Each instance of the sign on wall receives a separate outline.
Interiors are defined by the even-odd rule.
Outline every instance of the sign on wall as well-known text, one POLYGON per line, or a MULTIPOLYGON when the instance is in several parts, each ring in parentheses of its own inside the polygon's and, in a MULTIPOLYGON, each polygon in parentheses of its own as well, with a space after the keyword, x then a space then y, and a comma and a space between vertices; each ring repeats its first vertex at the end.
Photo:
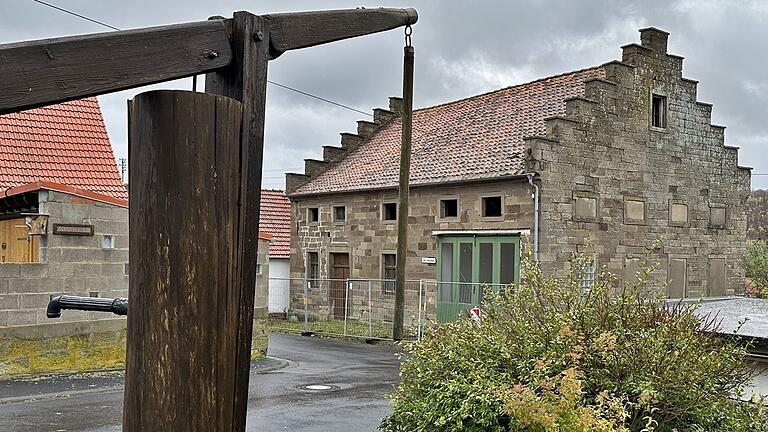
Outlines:
POLYGON ((94 225, 63 224, 53 224, 53 234, 60 235, 90 236, 94 236, 94 225))
POLYGON ((422 257, 421 260, 422 264, 424 264, 433 265, 437 263, 437 261, 436 257, 422 257))

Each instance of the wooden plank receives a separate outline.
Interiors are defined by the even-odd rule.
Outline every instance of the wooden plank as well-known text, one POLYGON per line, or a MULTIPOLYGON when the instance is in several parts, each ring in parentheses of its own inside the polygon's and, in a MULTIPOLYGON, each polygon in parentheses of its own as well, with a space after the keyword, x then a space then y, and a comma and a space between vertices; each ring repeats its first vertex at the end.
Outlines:
POLYGON ((398 9, 386 8, 364 9, 353 9, 288 13, 263 15, 270 21, 271 32, 270 37, 272 59, 275 58, 285 51, 309 47, 335 41, 384 31, 416 23, 419 14, 413 9, 398 9))
POLYGON ((231 245, 237 241, 237 219, 241 187, 240 138, 242 104, 229 98, 207 94, 178 91, 156 91, 138 95, 132 103, 130 126, 130 209, 129 213, 130 309, 127 325, 128 341, 123 419, 123 430, 127 432, 150 431, 179 431, 200 432, 237 430, 232 421, 234 394, 236 345, 239 335, 238 316, 231 313, 238 300, 229 297, 235 288, 229 274, 238 257, 232 254, 231 245))
POLYGON ((228 65, 233 57, 226 26, 223 19, 166 26, 0 45, 0 115, 65 101, 117 91, 203 73, 228 65))
POLYGON ((243 118, 239 153, 241 165, 239 200, 240 206, 237 210, 235 227, 236 233, 235 241, 230 245, 229 254, 235 258, 229 274, 232 282, 230 313, 237 321, 238 330, 236 362, 232 365, 235 375, 235 397, 232 416, 232 431, 244 431, 246 421, 255 289, 259 216, 266 93, 267 68, 269 57, 270 22, 261 17, 245 12, 235 12, 232 22, 232 40, 235 60, 227 68, 206 75, 206 92, 227 96, 243 102, 243 118))

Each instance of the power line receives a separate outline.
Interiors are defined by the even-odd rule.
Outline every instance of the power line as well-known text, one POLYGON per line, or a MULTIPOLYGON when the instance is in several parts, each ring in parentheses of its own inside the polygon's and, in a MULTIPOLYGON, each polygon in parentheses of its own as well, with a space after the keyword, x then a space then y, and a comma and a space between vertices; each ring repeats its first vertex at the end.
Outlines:
POLYGON ((40 0, 31 0, 35 2, 49 7, 60 11, 86 20, 103 26, 115 30, 120 30, 120 29, 105 23, 88 17, 66 9, 60 7, 40 0))
MULTIPOLYGON (((371 117, 374 116, 370 113, 318 96, 280 83, 278 83, 267 79, 267 82, 274 85, 327 103, 371 117)), ((121 29, 72 11, 46 2, 41 0, 31 0, 34 2, 80 18, 103 26, 119 32, 121 29)))
POLYGON ((267 82, 274 85, 306 96, 320 100, 324 102, 338 106, 367 116, 373 117, 374 116, 370 113, 332 101, 297 89, 269 80, 267 82))

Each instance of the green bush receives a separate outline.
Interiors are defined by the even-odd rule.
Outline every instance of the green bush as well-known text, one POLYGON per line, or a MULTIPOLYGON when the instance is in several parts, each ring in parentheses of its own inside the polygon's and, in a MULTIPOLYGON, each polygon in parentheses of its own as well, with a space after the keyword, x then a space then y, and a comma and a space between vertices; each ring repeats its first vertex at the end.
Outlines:
POLYGON ((406 345, 399 386, 391 396, 394 413, 382 421, 380 428, 386 432, 451 431, 601 432, 606 431, 749 431, 768 430, 768 415, 762 403, 734 402, 731 397, 741 393, 752 377, 752 369, 744 363, 745 347, 711 332, 718 323, 696 318, 692 305, 663 306, 660 286, 650 281, 651 267, 638 275, 638 280, 617 292, 614 278, 603 272, 589 291, 580 289, 585 260, 576 257, 570 276, 564 282, 545 278, 533 260, 523 262, 524 284, 491 297, 484 305, 481 325, 465 317, 448 324, 434 326, 422 341, 406 345))
POLYGON ((748 244, 745 256, 746 270, 746 276, 751 281, 747 283, 747 294, 763 298, 768 297, 768 243, 761 240, 759 241, 752 241, 748 244))

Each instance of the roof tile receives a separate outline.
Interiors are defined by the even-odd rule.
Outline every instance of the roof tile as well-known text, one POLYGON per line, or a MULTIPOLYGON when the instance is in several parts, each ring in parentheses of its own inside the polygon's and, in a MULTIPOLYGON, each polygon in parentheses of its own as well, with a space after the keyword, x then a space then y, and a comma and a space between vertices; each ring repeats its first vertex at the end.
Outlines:
MULTIPOLYGON (((410 182, 414 185, 491 178, 521 173, 524 168, 524 137, 545 134, 544 118, 565 114, 565 98, 584 95, 584 80, 606 76, 603 67, 593 67, 507 88, 436 106, 414 110, 410 182)), ((400 161, 401 117, 384 126, 357 149, 316 177, 296 190, 292 195, 297 195, 397 187, 400 161)))

